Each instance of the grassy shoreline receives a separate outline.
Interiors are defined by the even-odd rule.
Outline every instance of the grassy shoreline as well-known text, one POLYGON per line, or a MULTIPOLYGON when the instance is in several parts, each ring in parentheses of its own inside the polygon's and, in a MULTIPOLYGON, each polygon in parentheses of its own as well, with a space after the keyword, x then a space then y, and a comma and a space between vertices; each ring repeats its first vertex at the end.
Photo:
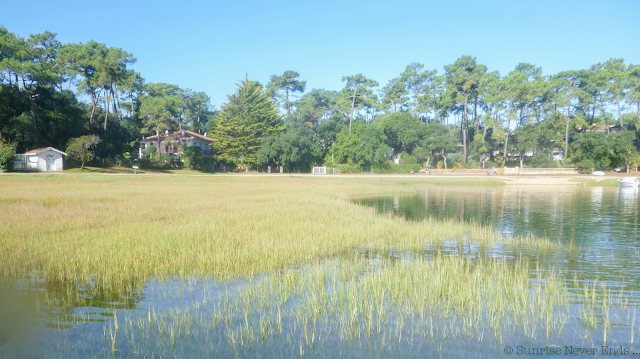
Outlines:
MULTIPOLYGON (((478 225, 430 220, 418 223, 376 214, 375 210, 354 204, 351 200, 356 197, 384 194, 412 193, 417 185, 441 183, 427 179, 383 178, 362 180, 350 178, 286 177, 198 177, 150 176, 146 177, 78 176, 6 176, 0 182, 0 217, 4 218, 6 226, 0 229, 0 275, 12 277, 34 270, 45 271, 61 280, 76 278, 110 278, 120 282, 132 277, 188 275, 251 275, 331 256, 351 250, 357 246, 417 248, 435 241, 466 236, 480 243, 493 243, 499 239, 490 229, 478 225)), ((467 184, 465 179, 450 179, 446 184, 467 184)), ((497 181, 489 181, 484 184, 502 185, 497 181)))
MULTIPOLYGON (((19 176, 0 177, 0 215, 5 224, 0 229, 0 279, 20 278, 34 296, 41 296, 33 306, 52 313, 46 320, 59 331, 45 351, 63 357, 80 356, 73 345, 53 351, 55 343, 68 341, 75 323, 90 323, 80 340, 91 345, 93 356, 173 354, 196 357, 215 354, 228 356, 240 353, 278 353, 284 348, 294 348, 296 355, 317 350, 332 355, 336 347, 357 352, 367 345, 375 350, 440 353, 464 343, 471 352, 477 342, 495 349, 507 340, 556 342, 568 332, 578 344, 597 338, 625 344, 636 321, 635 310, 598 283, 573 282, 554 269, 532 268, 525 261, 547 253, 557 253, 570 259, 579 250, 544 238, 517 237, 504 240, 488 226, 432 219, 412 221, 353 203, 354 198, 378 195, 413 194, 418 186, 438 184, 469 186, 467 179, 397 178, 334 178, 302 176, 259 177, 255 176, 19 176), (152 300, 142 311, 128 311, 150 286, 161 292, 164 304, 157 308, 152 300), (214 347, 201 346, 214 338, 219 343, 214 347), (431 254, 427 256, 418 253, 428 247, 431 254), (180 280, 180 291, 170 289, 180 280), (97 314, 95 307, 111 308, 97 314), (491 252, 499 246, 502 255, 491 252)), ((504 185, 503 181, 485 178, 486 184, 504 185)))

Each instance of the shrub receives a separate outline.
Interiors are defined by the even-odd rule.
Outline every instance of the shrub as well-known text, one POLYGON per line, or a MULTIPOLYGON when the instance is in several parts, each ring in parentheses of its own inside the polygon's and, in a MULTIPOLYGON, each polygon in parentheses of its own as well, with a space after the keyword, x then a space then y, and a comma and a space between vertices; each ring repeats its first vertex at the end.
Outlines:
POLYGON ((191 146, 183 148, 183 153, 182 157, 184 161, 185 167, 190 168, 199 169, 202 164, 202 151, 199 147, 191 146))
POLYGON ((408 153, 403 151, 401 154, 400 160, 400 164, 411 165, 418 163, 416 157, 411 155, 408 153))
POLYGON ((553 159, 549 151, 542 151, 536 151, 536 152, 529 163, 530 166, 534 168, 553 168, 558 167, 557 163, 553 159))
POLYGON ((579 172, 585 174, 593 173, 592 172, 595 166, 595 165, 594 161, 587 159, 576 163, 576 167, 577 167, 579 172))
POLYGON ((383 165, 373 165, 371 168, 372 173, 411 173, 412 169, 416 174, 420 169, 420 164, 385 164, 383 165))
POLYGON ((7 144, 0 140, 0 170, 5 171, 9 171, 13 170, 14 162, 14 157, 16 150, 14 145, 7 144))
POLYGON ((340 166, 339 164, 339 173, 361 173, 362 171, 362 167, 358 165, 345 164, 341 164, 340 166))

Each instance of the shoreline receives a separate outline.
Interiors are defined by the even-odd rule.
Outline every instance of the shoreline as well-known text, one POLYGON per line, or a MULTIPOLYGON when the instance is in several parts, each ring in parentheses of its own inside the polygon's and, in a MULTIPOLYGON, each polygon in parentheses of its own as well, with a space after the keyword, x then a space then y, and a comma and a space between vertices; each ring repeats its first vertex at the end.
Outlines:
POLYGON ((287 173, 283 174, 275 173, 270 174, 250 172, 232 173, 204 173, 175 171, 169 172, 140 171, 136 174, 124 172, 72 172, 62 171, 40 172, 25 172, 0 172, 0 177, 53 175, 58 176, 147 176, 159 176, 208 177, 269 177, 273 178, 294 177, 317 178, 366 178, 377 179, 394 178, 424 180, 425 184, 432 180, 448 178, 475 180, 480 184, 484 181, 500 181, 509 186, 528 185, 585 185, 596 186, 600 183, 605 186, 617 185, 617 179, 627 176, 640 177, 640 172, 622 173, 609 173, 604 176, 596 176, 585 174, 559 175, 507 175, 489 176, 477 174, 433 174, 429 175, 413 174, 342 174, 316 175, 308 173, 287 173))

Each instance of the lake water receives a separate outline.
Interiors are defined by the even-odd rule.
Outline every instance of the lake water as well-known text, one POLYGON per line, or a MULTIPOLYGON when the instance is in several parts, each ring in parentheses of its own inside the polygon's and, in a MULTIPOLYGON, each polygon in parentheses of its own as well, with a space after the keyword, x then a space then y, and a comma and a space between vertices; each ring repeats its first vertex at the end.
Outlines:
MULTIPOLYGON (((553 347, 561 349, 562 356, 568 356, 566 346, 597 348, 602 355, 602 346, 636 352, 640 319, 640 200, 638 190, 612 187, 545 186, 474 188, 430 186, 418 189, 415 195, 391 196, 357 199, 356 203, 417 221, 430 217, 447 220, 473 222, 489 226, 509 240, 513 235, 533 235, 561 242, 561 249, 551 253, 536 253, 523 258, 516 249, 501 245, 486 249, 472 244, 464 248, 448 242, 411 252, 377 251, 354 247, 353 254, 367 259, 353 266, 343 258, 330 259, 318 266, 301 265, 255 278, 228 282, 190 278, 149 279, 132 285, 126 295, 110 293, 91 283, 61 285, 44 281, 41 273, 32 273, 9 285, 0 283, 0 314, 16 322, 0 324, 0 358, 57 358, 80 357, 110 358, 165 357, 193 358, 208 357, 268 358, 314 357, 389 358, 453 357, 478 358, 504 357, 509 345, 518 356, 518 346, 525 348, 553 347), (526 316, 525 323, 514 320, 492 322, 496 312, 478 311, 476 317, 461 315, 475 308, 452 309, 452 317, 435 309, 424 315, 418 310, 392 306, 389 298, 370 300, 378 289, 366 289, 382 269, 376 266, 380 259, 389 258, 412 265, 418 260, 433 261, 436 254, 463 256, 472 261, 474 257, 491 256, 507 262, 524 262, 530 269, 530 281, 535 284, 541 274, 553 272, 570 281, 568 301, 542 319, 537 312, 546 303, 537 303, 526 316), (586 294, 594 301, 585 304, 584 287, 593 289, 586 294), (595 326, 587 324, 589 313, 593 314, 595 326), (322 302, 317 321, 314 307, 322 302), (383 307, 386 311, 375 318, 375 312, 383 307), (549 327, 561 334, 548 335, 549 327)), ((538 289, 552 291, 544 282, 538 289)), ((400 272, 403 266, 391 268, 400 272)))
MULTIPOLYGON (((491 226, 494 230, 507 236, 516 235, 532 235, 546 238, 566 244, 572 243, 580 248, 578 256, 551 256, 536 258, 543 267, 550 265, 583 280, 595 280, 604 281, 612 287, 623 288, 640 294, 640 206, 638 188, 558 186, 507 186, 493 188, 425 187, 412 196, 397 196, 362 199, 356 203, 374 207, 380 212, 391 212, 412 220, 418 220, 430 217, 480 223, 491 226)), ((638 303, 638 296, 633 296, 632 300, 638 303)))

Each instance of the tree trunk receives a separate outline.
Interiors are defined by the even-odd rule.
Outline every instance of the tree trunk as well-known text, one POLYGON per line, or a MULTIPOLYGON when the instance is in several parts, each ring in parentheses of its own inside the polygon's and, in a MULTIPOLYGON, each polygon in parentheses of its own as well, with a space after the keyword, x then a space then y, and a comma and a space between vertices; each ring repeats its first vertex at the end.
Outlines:
POLYGON ((114 100, 113 105, 114 103, 114 114, 117 109, 119 119, 122 119, 121 108, 121 107, 118 100, 117 91, 117 85, 113 85, 111 90, 114 100), (115 91, 114 89, 115 87, 115 91))
POLYGON ((507 125, 505 137, 505 143, 503 151, 503 155, 505 158, 505 162, 506 160, 507 154, 506 150, 507 151, 508 140, 510 131, 510 116, 507 121, 507 125))
POLYGON ((134 107, 132 101, 132 94, 130 91, 130 116, 131 118, 135 117, 135 112, 134 107))
POLYGON ((109 110, 109 104, 110 100, 108 95, 108 91, 105 91, 105 96, 104 94, 105 100, 105 113, 106 111, 104 123, 105 139, 106 139, 107 122, 108 118, 109 110))
MULTIPOLYGON (((610 130, 608 124, 607 116, 604 116, 605 120, 605 125, 607 129, 607 134, 610 135, 610 130)), ((604 113, 604 110, 603 111, 604 113)))
MULTIPOLYGON (((92 110, 90 118, 90 123, 91 123, 93 118, 96 106, 97 99, 92 105, 92 110)), ((102 92, 102 89, 98 92, 97 97, 98 98, 99 98, 102 92)), ((93 99, 92 100, 93 102, 93 99)))
POLYGON ((467 128, 468 130, 467 122, 468 124, 467 115, 467 98, 465 95, 464 111, 464 115, 463 122, 461 126, 463 133, 463 167, 466 168, 467 152, 467 128))
POLYGON ((287 89, 285 89, 286 95, 287 114, 288 117, 290 115, 290 111, 289 96, 289 90, 287 89))
POLYGON ((160 155, 160 144, 159 129, 159 125, 157 125, 156 128, 157 144, 157 151, 159 157, 160 155))
POLYGON ((358 91, 354 91, 351 108, 350 118, 349 131, 349 135, 351 135, 352 124, 353 114, 355 104, 355 100, 357 92, 358 91))
POLYGON ((442 152, 442 156, 444 160, 445 171, 447 168, 447 161, 444 150, 442 152))
POLYGON ((484 145, 486 136, 487 130, 487 126, 485 123, 483 133, 482 143, 483 143, 484 145))
POLYGON ((563 158, 566 158, 568 153, 568 146, 569 118, 569 110, 567 107, 566 118, 565 139, 565 144, 564 149, 563 158))
POLYGON ((623 127, 623 122, 621 112, 621 108, 620 104, 619 95, 616 95, 617 105, 619 114, 619 118, 621 129, 622 131, 623 127))
MULTIPOLYGON (((96 100, 94 95, 94 91, 89 80, 89 76, 85 71, 85 77, 87 85, 88 86, 91 100, 92 107, 92 111, 90 119, 90 124, 92 121, 95 110, 96 104, 96 100)), ((98 96, 99 98, 99 93, 98 96)))
POLYGON ((479 122, 477 116, 477 103, 478 97, 476 93, 474 104, 474 126, 475 132, 477 132, 479 128, 479 122))
POLYGON ((417 89, 414 93, 415 101, 415 107, 414 116, 417 117, 418 107, 418 93, 417 89))

